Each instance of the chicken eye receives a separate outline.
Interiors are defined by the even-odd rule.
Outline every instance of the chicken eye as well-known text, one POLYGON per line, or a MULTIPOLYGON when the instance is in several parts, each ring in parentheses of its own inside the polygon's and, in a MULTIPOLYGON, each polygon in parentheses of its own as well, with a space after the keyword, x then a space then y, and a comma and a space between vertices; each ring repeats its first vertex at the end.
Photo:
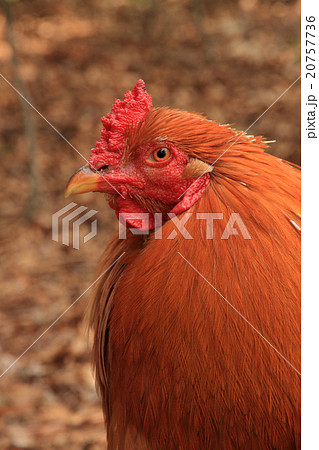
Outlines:
POLYGON ((171 153, 169 149, 165 147, 158 149, 157 150, 153 152, 153 156, 155 160, 156 161, 160 162, 165 161, 170 157, 171 153))

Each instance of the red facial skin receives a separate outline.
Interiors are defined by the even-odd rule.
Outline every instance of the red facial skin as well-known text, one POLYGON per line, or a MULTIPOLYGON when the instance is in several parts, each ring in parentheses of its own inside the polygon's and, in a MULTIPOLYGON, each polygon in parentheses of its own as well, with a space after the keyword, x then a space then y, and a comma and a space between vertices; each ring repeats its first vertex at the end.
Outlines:
POLYGON ((93 150, 89 160, 90 168, 100 173, 99 192, 103 192, 118 195, 115 199, 110 202, 110 206, 115 210, 117 214, 134 213, 138 216, 125 219, 129 225, 142 229, 154 229, 154 218, 152 213, 149 217, 149 224, 145 225, 143 221, 138 217, 140 213, 149 213, 142 202, 136 201, 136 196, 148 200, 158 201, 167 206, 167 212, 178 214, 190 208, 200 197, 204 191, 209 181, 209 175, 205 174, 200 178, 183 178, 183 171, 190 158, 185 152, 178 148, 171 142, 160 138, 156 141, 134 148, 126 149, 128 130, 137 126, 149 112, 152 106, 151 96, 145 92, 143 80, 139 80, 134 88, 126 93, 123 101, 115 100, 110 114, 102 118, 103 126, 100 139, 93 150), (170 157, 164 161, 156 161, 152 156, 155 151, 166 147, 170 153, 170 157))
POLYGON ((209 175, 207 174, 200 178, 183 178, 183 171, 189 159, 186 153, 178 148, 172 143, 165 141, 158 141, 136 149, 133 155, 131 152, 128 161, 124 156, 122 160, 116 162, 106 154, 100 154, 98 158, 94 158, 94 166, 90 159, 90 165, 96 170, 101 170, 100 174, 99 191, 111 194, 117 194, 116 201, 111 201, 110 206, 116 210, 117 215, 122 214, 125 218, 125 213, 136 213, 136 218, 126 218, 126 222, 131 226, 142 229, 146 227, 150 230, 154 228, 154 216, 150 213, 148 226, 138 217, 138 213, 149 213, 135 198, 135 196, 159 201, 167 206, 167 212, 178 214, 190 208, 200 197, 204 191, 209 181, 209 175), (165 161, 155 161, 152 154, 162 148, 167 148, 170 152, 170 157, 165 161), (107 165, 107 170, 100 169, 107 165))

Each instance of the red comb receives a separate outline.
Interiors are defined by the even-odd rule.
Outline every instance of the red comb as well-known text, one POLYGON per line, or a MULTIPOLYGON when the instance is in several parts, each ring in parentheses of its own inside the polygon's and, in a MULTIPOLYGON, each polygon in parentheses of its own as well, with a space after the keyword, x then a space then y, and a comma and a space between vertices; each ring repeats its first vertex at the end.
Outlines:
POLYGON ((99 155, 107 153, 110 158, 110 165, 117 162, 121 157, 123 153, 123 147, 126 137, 126 131, 128 127, 136 126, 149 111, 152 106, 151 96, 146 92, 144 80, 139 79, 133 89, 125 94, 123 101, 116 99, 112 107, 111 112, 101 119, 103 125, 99 142, 96 143, 96 147, 90 150, 92 153, 89 161, 94 168, 99 159, 99 155))

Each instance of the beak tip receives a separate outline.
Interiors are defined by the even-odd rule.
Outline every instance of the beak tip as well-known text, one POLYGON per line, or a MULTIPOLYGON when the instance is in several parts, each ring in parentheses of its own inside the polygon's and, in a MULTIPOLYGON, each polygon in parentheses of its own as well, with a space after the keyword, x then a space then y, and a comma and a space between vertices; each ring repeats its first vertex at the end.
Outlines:
POLYGON ((77 171, 69 180, 65 189, 64 195, 65 199, 74 194, 79 194, 89 192, 99 191, 99 182, 100 180, 98 174, 89 169, 88 166, 84 166, 77 171))

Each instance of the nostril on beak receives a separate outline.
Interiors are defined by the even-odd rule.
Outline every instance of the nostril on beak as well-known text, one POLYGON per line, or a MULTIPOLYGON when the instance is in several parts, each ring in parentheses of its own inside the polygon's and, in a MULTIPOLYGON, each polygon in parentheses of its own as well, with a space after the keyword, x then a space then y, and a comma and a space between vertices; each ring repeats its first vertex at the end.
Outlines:
POLYGON ((109 168, 109 166, 108 165, 104 165, 98 169, 98 172, 104 172, 108 170, 109 168))

